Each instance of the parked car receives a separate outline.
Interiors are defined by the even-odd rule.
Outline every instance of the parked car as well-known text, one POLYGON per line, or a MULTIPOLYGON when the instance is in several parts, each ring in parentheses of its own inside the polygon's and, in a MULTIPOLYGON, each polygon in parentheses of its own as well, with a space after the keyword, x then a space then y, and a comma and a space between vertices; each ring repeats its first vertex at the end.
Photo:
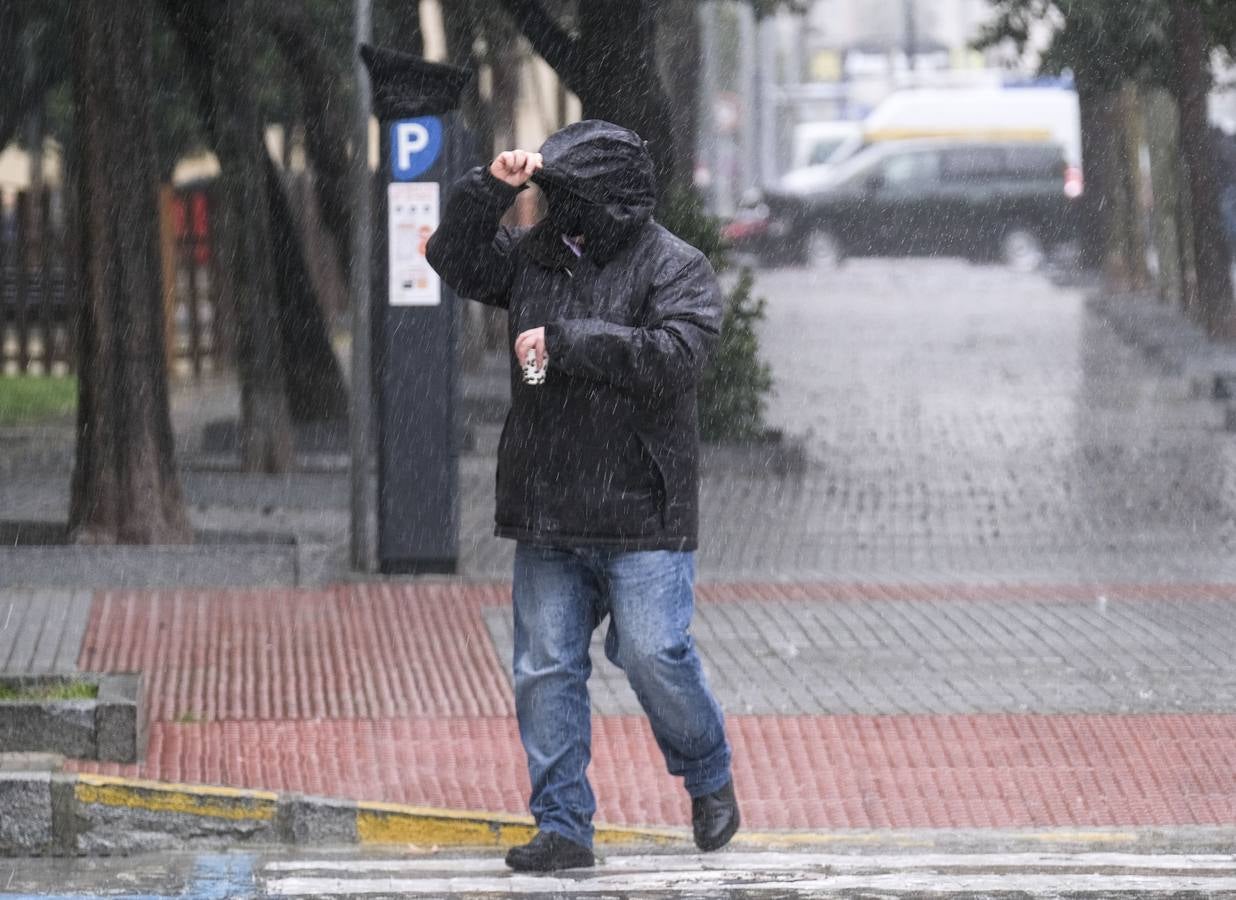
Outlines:
POLYGON ((1052 142, 1013 142, 922 140, 875 143, 833 168, 827 177, 810 186, 784 185, 764 193, 759 202, 746 208, 725 231, 735 251, 754 254, 764 263, 810 262, 819 265, 838 265, 845 257, 947 255, 982 260, 999 260, 1019 270, 1034 270, 1055 248, 1074 239, 1076 231, 1075 186, 1071 185, 1063 150, 1052 142))

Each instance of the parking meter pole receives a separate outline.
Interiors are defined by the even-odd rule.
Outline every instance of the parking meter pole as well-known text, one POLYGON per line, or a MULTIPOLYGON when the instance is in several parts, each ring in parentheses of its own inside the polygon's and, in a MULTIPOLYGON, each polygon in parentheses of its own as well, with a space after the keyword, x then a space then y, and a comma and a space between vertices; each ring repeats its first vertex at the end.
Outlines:
MULTIPOLYGON (((352 259, 364 262, 350 266, 350 289, 352 300, 352 366, 350 436, 351 463, 350 476, 351 509, 350 550, 352 569, 362 572, 373 572, 376 568, 375 511, 376 492, 372 477, 372 467, 375 429, 372 381, 371 271, 367 261, 372 260, 372 200, 374 180, 369 168, 369 135, 371 108, 368 71, 358 58, 355 63, 356 85, 353 138, 356 149, 353 167, 355 212, 352 233, 352 259)), ((370 42, 372 33, 372 0, 354 0, 355 40, 358 46, 370 42)))
POLYGON ((460 94, 471 73, 397 52, 362 47, 361 56, 370 73, 374 110, 381 127, 384 188, 376 199, 373 247, 373 377, 378 409, 378 475, 377 542, 379 571, 391 574, 455 572, 459 556, 458 442, 455 425, 456 397, 456 302, 449 288, 441 282, 425 260, 425 242, 438 224, 446 187, 457 173, 461 125, 457 111, 460 94))

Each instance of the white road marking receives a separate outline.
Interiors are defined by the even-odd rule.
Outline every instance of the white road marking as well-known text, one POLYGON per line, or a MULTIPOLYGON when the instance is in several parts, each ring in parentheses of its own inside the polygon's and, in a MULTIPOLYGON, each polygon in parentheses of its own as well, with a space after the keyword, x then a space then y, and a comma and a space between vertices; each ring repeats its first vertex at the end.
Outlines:
POLYGON ((264 869, 271 872, 287 872, 310 871, 326 872, 337 871, 354 872, 358 871, 373 872, 439 872, 450 870, 473 873, 482 872, 511 872, 500 857, 490 858, 439 858, 352 860, 277 860, 266 863, 264 869))
POLYGON ((605 876, 575 880, 519 875, 504 877, 392 878, 287 878, 268 881, 264 887, 269 896, 397 894, 402 895, 438 895, 455 893, 536 894, 567 892, 574 894, 609 894, 628 892, 739 889, 749 892, 777 891, 783 894, 865 890, 1047 893, 1101 891, 1105 894, 1135 891, 1236 891, 1236 877, 1154 876, 1099 874, 992 874, 962 875, 906 872, 865 875, 845 875, 766 881, 754 880, 751 873, 725 872, 707 872, 674 876, 657 873, 605 876))
POLYGON ((563 891, 579 894, 721 889, 800 894, 854 890, 1005 892, 1127 891, 1236 891, 1236 855, 1206 854, 1163 855, 1116 853, 931 854, 895 855, 760 853, 735 853, 718 856, 674 855, 613 856, 597 868, 545 877, 509 872, 500 859, 490 857, 357 860, 275 860, 264 864, 263 871, 283 876, 266 880, 265 889, 269 896, 398 894, 416 896, 469 892, 519 895, 563 891))
MULTIPOLYGON (((945 867, 975 869, 986 868, 1100 868, 1189 870, 1219 869, 1236 874, 1236 854, 1136 854, 1124 853, 910 854, 823 854, 766 852, 762 853, 726 853, 722 855, 666 855, 610 856, 594 871, 642 869, 656 871, 687 871, 703 869, 786 870, 837 869, 890 870, 945 867)), ((510 871, 500 857, 423 857, 419 858, 350 860, 330 859, 273 860, 264 865, 264 870, 273 872, 332 871, 406 872, 452 870, 471 873, 510 871)))

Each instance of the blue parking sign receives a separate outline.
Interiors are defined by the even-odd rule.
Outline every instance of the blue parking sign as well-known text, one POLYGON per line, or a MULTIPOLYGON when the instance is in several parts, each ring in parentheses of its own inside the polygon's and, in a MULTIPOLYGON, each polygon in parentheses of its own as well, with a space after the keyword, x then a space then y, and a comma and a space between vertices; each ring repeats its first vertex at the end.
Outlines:
POLYGON ((433 166, 441 152, 443 141, 442 124, 440 118, 431 116, 397 121, 391 124, 391 170, 393 179, 399 181, 412 180, 423 174, 433 166))

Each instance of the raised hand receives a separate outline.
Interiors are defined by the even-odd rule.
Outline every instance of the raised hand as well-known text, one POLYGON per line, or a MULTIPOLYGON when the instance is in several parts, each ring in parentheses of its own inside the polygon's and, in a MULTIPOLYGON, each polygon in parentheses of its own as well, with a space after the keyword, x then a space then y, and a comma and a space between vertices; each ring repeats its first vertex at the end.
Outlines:
POLYGON ((533 174, 543 166, 543 159, 540 153, 518 149, 501 152, 495 159, 490 167, 491 174, 496 178, 513 187, 519 187, 526 183, 533 174))

